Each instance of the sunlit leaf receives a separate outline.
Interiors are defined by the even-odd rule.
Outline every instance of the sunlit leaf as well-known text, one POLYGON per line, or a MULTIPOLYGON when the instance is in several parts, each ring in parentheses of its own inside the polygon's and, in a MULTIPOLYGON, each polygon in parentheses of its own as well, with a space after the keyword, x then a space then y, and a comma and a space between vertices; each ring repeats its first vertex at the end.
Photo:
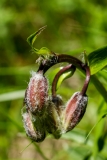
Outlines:
POLYGON ((33 48, 35 50, 33 51, 40 55, 47 55, 51 54, 51 52, 48 48, 44 47, 43 46, 40 50, 33 48))
POLYGON ((106 46, 102 48, 94 51, 89 54, 88 58, 91 71, 91 75, 95 74, 96 73, 102 69, 107 65, 107 46, 106 46))
POLYGON ((57 83, 57 88, 55 89, 58 89, 63 81, 68 78, 69 78, 73 75, 74 71, 75 70, 69 70, 67 71, 60 76, 57 83))

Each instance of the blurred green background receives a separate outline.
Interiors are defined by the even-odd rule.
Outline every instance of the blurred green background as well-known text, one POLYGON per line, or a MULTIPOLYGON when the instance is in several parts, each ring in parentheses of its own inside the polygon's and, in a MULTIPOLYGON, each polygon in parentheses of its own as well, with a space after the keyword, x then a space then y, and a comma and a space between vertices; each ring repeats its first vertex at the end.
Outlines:
MULTIPOLYGON (((41 160, 45 159, 58 160, 86 160, 90 159, 103 160, 107 160, 107 120, 105 118, 98 123, 88 138, 88 139, 85 143, 85 137, 101 117, 101 116, 107 112, 107 105, 101 95, 91 81, 87 93, 89 97, 89 102, 86 113, 79 125, 72 131, 67 134, 63 135, 61 139, 55 140, 51 137, 46 138, 46 140, 40 144, 32 143, 25 151, 21 152, 31 141, 26 136, 23 126, 21 115, 21 110, 23 103, 24 93, 30 78, 30 71, 36 71, 38 67, 36 63, 37 55, 31 51, 31 49, 26 40, 28 36, 46 24, 48 26, 37 39, 35 45, 37 48, 46 47, 57 53, 63 53, 70 54, 79 58, 82 59, 82 53, 85 49, 87 54, 103 46, 107 45, 107 0, 74 0, 53 0, 51 1, 47 0, 42 1, 38 0, 0 0, 0 160, 41 160)), ((80 90, 83 84, 84 78, 82 74, 78 70, 73 77, 64 82, 58 91, 62 96, 66 102, 74 92, 80 90)), ((107 91, 107 70, 103 70, 95 74, 107 91)), ((55 75, 52 68, 47 74, 51 86, 52 77, 55 75)))

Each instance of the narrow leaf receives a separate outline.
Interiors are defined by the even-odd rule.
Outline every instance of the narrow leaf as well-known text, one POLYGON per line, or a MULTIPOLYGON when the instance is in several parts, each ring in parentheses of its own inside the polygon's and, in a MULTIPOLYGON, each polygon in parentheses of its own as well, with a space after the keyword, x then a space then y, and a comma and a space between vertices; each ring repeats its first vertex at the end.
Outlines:
POLYGON ((58 80, 57 85, 57 91, 63 81, 68 78, 70 78, 73 74, 74 73, 71 69, 71 71, 69 71, 65 73, 62 74, 58 80))
POLYGON ((45 26, 41 28, 37 31, 32 34, 27 38, 27 41, 32 47, 37 37, 46 27, 47 26, 45 26))
POLYGON ((56 75, 54 79, 55 80, 57 81, 56 90, 58 89, 58 88, 64 80, 70 77, 74 74, 76 68, 74 66, 70 65, 67 66, 62 68, 56 75))
POLYGON ((86 137, 85 141, 86 141, 91 133, 94 129, 99 123, 101 120, 107 116, 106 112, 105 114, 101 116, 101 118, 97 121, 89 132, 87 136, 86 137))

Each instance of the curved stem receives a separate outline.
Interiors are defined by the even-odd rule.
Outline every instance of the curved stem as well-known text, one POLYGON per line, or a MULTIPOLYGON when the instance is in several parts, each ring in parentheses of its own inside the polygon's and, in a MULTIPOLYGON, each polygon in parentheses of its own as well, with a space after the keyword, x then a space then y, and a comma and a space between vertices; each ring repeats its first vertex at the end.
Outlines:
POLYGON ((55 97, 56 95, 56 89, 58 80, 62 74, 63 74, 68 71, 72 71, 72 76, 76 69, 76 67, 71 64, 70 64, 64 67, 58 72, 54 78, 53 82, 52 83, 52 96, 55 97))
POLYGON ((49 59, 47 59, 43 60, 40 66, 39 67, 38 71, 41 70, 43 70, 44 75, 46 71, 51 67, 56 64, 63 62, 67 62, 74 65, 75 66, 80 70, 83 71, 85 71, 85 68, 83 68, 87 65, 85 64, 76 58, 72 56, 63 54, 59 54, 61 55, 54 55, 49 57, 49 59))
POLYGON ((84 95, 87 89, 89 83, 90 77, 90 70, 88 66, 76 58, 72 56, 63 54, 59 54, 61 55, 56 55, 52 56, 48 59, 45 59, 41 64, 38 70, 39 72, 39 70, 43 70, 44 75, 45 73, 49 68, 58 63, 65 62, 71 63, 72 64, 77 68, 83 72, 87 73, 86 74, 86 79, 84 85, 82 89, 81 94, 84 95))
POLYGON ((65 62, 67 62, 72 64, 78 68, 78 69, 83 70, 84 70, 84 68, 85 64, 81 61, 75 57, 69 55, 61 54, 59 55, 58 56, 58 63, 65 62))

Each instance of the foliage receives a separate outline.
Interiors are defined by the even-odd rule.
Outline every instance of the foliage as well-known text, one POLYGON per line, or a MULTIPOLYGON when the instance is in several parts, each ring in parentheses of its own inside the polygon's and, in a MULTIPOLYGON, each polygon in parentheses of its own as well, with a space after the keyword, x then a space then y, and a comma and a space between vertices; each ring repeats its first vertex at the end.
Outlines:
MULTIPOLYGON (((107 160, 107 139, 106 135, 107 131, 107 120, 106 116, 107 110, 107 48, 106 44, 107 38, 107 22, 106 20, 107 14, 106 10, 107 0, 95 1, 80 0, 76 1, 65 0, 42 1, 36 0, 27 1, 11 0, 10 1, 2 0, 0 2, 0 50, 1 54, 0 63, 0 160, 5 159, 11 160, 14 159, 19 160, 37 159, 41 160, 44 159, 61 160, 65 159, 82 160, 93 160, 91 159, 103 160, 107 160), (38 66, 34 63, 38 57, 37 53, 32 52, 30 47, 26 41, 27 37, 43 26, 47 25, 47 27, 38 38, 36 41, 36 47, 40 49, 44 46, 55 52, 69 54, 75 56, 80 59, 82 59, 82 52, 86 50, 91 70, 91 82, 88 89, 87 94, 89 97, 89 102, 86 113, 81 121, 76 128, 64 135, 59 140, 55 140, 49 136, 46 140, 39 144, 33 143, 24 151, 20 153, 30 142, 26 137, 22 122, 21 114, 21 110, 23 103, 24 94, 30 75, 29 71, 33 70, 36 71, 38 66), (93 129, 87 139, 86 138, 92 127, 93 129)), ((74 77, 64 81, 58 91, 62 96, 66 102, 67 100, 75 91, 80 90, 83 83, 84 77, 78 70, 77 73, 74 77)), ((48 71, 47 75, 50 85, 57 69, 54 67, 48 71)))

